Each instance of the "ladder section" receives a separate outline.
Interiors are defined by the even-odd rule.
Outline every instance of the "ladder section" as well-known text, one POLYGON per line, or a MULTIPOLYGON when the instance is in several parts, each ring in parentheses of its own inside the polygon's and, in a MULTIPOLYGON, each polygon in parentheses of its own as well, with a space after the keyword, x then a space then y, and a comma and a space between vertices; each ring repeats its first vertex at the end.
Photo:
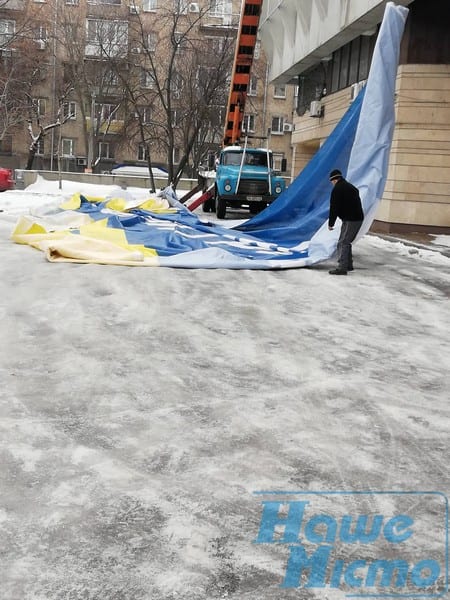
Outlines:
POLYGON ((250 83, 250 76, 257 36, 262 4, 263 0, 244 0, 242 6, 233 67, 225 124, 223 146, 232 145, 239 141, 242 129, 242 123, 247 95, 250 83))

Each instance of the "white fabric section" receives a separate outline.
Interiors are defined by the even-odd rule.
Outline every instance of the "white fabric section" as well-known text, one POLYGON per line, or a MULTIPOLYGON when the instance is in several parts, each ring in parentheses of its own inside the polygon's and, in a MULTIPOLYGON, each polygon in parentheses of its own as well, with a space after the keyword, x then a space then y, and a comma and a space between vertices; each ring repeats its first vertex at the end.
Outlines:
MULTIPOLYGON (((365 219, 357 239, 368 231, 383 193, 387 175, 389 156, 395 122, 394 96, 400 44, 409 10, 402 6, 395 6, 393 2, 388 1, 375 47, 355 138, 349 162, 346 178, 359 189, 365 215, 365 219)), ((341 228, 337 226, 330 232, 326 222, 310 240, 309 255, 313 263, 329 258, 334 253, 341 228)))
POLYGON ((52 213, 40 216, 33 216, 32 222, 43 227, 48 231, 64 231, 70 228, 78 228, 84 225, 90 224, 91 222, 89 215, 70 210, 54 214, 52 213))
POLYGON ((358 238, 368 231, 385 188, 389 163, 389 157, 395 124, 395 86, 401 39, 409 10, 402 6, 396 6, 390 1, 386 7, 386 19, 382 23, 383 37, 377 46, 377 50, 372 60, 371 70, 374 74, 368 79, 366 92, 367 106, 363 106, 349 163, 349 179, 360 191, 365 217, 363 225, 359 233, 358 238), (378 103, 374 94, 376 89, 383 99, 382 107, 378 103))
POLYGON ((235 255, 222 248, 206 248, 204 249, 182 253, 166 257, 158 257, 159 262, 159 266, 185 268, 196 268, 215 269, 219 268, 232 269, 287 269, 306 266, 310 264, 309 258, 290 259, 282 260, 273 260, 261 258, 261 260, 255 259, 249 259, 235 255))

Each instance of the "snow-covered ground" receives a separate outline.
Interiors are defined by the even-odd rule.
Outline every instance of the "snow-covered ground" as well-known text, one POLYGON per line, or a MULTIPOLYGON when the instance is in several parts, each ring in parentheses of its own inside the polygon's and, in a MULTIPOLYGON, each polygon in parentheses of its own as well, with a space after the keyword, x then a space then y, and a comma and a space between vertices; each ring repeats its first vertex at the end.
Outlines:
MULTIPOLYGON (((281 589, 288 556, 286 545, 256 544, 263 505, 256 491, 437 491, 449 494, 450 258, 441 250, 449 247, 449 236, 436 236, 436 249, 367 236, 355 245, 355 271, 346 277, 330 277, 331 260, 311 268, 277 271, 191 270, 49 263, 39 251, 12 243, 8 237, 18 215, 57 205, 74 191, 107 196, 112 188, 63 182, 63 189, 42 180, 24 190, 0 194, 0 313, 1 319, 0 408, 0 528, 2 543, 1 600, 208 600, 223 598, 260 600, 345 598, 345 589, 281 589)), ((425 502, 414 525, 423 557, 442 558, 442 530, 436 533, 437 511, 425 502)), ((396 514, 403 509, 399 495, 386 500, 373 495, 370 510, 396 514)), ((356 499, 347 499, 346 512, 361 512, 356 499)), ((131 187, 128 192, 144 199, 146 191, 131 187)), ((396 547, 389 547, 385 554, 397 559, 396 547)), ((357 559, 360 548, 353 547, 347 552, 357 559)), ((414 513, 419 500, 408 508, 414 513)))

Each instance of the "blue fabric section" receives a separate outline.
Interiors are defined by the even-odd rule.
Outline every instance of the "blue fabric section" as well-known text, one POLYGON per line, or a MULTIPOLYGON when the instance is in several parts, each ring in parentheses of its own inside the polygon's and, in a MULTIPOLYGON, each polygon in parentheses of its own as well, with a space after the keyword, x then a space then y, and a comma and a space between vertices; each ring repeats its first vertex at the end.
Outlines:
POLYGON ((237 230, 250 233, 258 239, 280 243, 284 246, 294 246, 304 241, 310 240, 312 236, 322 226, 328 215, 331 186, 328 175, 332 169, 337 168, 346 173, 352 147, 358 123, 364 92, 362 89, 334 130, 300 174, 275 202, 266 209, 242 225, 236 227, 237 230))
MULTIPOLYGON (((116 229, 121 229, 125 232, 128 243, 134 245, 141 245, 156 250, 159 257, 168 257, 199 250, 210 248, 221 249, 231 253, 236 256, 251 260, 269 259, 276 261, 306 257, 306 252, 293 251, 289 252, 281 251, 276 244, 263 243, 259 240, 248 235, 210 223, 205 223, 199 220, 197 216, 180 204, 176 213, 161 214, 137 208, 132 210, 129 214, 121 213, 112 213, 106 206, 105 202, 96 203, 87 201, 83 196, 79 212, 87 213, 95 221, 108 218, 107 226, 116 229)), ((79 230, 72 230, 72 233, 77 234, 79 230)))
POLYGON ((87 198, 80 193, 80 206, 77 210, 82 213, 87 214, 94 220, 104 219, 105 215, 99 213, 99 203, 92 202, 86 199, 87 198))

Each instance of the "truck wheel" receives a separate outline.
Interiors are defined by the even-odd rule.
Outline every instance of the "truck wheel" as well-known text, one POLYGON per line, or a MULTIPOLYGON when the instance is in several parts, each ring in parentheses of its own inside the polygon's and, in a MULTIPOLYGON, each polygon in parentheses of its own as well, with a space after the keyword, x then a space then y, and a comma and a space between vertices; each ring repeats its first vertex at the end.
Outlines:
POLYGON ((219 197, 217 197, 216 202, 216 214, 219 219, 224 219, 226 214, 226 202, 223 198, 219 197))
POLYGON ((210 198, 204 202, 203 205, 203 212, 214 212, 215 208, 214 202, 214 198, 210 198))

